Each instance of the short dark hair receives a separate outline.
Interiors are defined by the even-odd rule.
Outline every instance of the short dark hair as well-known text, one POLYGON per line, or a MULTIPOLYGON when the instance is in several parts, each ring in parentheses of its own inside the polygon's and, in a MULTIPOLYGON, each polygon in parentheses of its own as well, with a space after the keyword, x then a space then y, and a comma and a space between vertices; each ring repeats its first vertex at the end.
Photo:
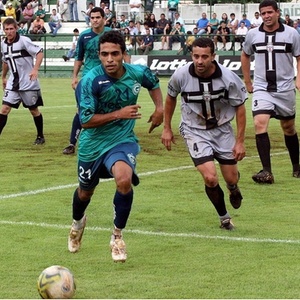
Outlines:
POLYGON ((211 54, 214 54, 215 50, 214 43, 211 39, 207 38, 198 38, 196 39, 195 40, 192 45, 192 50, 195 47, 205 48, 209 47, 211 51, 210 50, 211 54))
POLYGON ((95 7, 90 11, 90 15, 92 13, 100 12, 101 17, 104 17, 105 15, 104 10, 100 7, 95 7))
POLYGON ((8 18, 4 20, 3 25, 4 30, 5 28, 5 26, 8 25, 14 25, 15 29, 16 27, 17 29, 18 25, 17 21, 13 18, 8 18))
POLYGON ((107 43, 111 43, 115 44, 120 45, 120 46, 122 53, 124 53, 126 49, 126 47, 124 37, 119 31, 112 30, 106 32, 100 37, 99 42, 99 46, 98 48, 100 52, 101 43, 102 44, 107 43))
POLYGON ((270 6, 275 10, 277 11, 279 9, 278 6, 277 2, 274 0, 263 0, 259 5, 259 10, 264 7, 270 6))
POLYGON ((75 34, 75 32, 79 33, 79 31, 76 27, 73 31, 75 34))

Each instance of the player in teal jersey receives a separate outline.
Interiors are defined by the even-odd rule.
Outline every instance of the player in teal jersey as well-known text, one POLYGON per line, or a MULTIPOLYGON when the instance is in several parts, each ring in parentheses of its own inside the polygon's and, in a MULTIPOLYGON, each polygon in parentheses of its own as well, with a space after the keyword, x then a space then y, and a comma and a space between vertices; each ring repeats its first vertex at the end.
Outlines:
POLYGON ((113 201, 114 209, 114 228, 110 242, 112 257, 115 262, 125 262, 127 257, 125 244, 122 238, 122 231, 125 227, 130 213, 133 200, 133 192, 132 185, 137 185, 139 180, 135 172, 136 162, 136 157, 139 152, 138 140, 134 132, 135 121, 142 118, 140 111, 141 107, 137 102, 139 92, 142 86, 147 88, 155 106, 155 110, 149 119, 150 126, 149 133, 163 122, 163 106, 162 95, 157 77, 145 66, 123 63, 126 48, 124 39, 121 33, 117 31, 111 31, 102 35, 99 42, 99 57, 102 64, 94 68, 83 77, 76 89, 76 98, 78 103, 80 119, 83 128, 79 138, 78 161, 78 172, 79 186, 75 191, 73 198, 73 222, 68 241, 68 248, 70 252, 77 252, 80 248, 82 236, 86 222, 85 212, 100 178, 113 177, 116 184, 116 190, 113 201))

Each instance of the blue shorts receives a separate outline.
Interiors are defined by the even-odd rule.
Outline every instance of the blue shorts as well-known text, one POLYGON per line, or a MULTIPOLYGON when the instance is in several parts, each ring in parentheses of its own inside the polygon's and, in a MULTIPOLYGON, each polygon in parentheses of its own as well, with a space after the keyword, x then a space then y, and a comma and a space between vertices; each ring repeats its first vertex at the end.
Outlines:
POLYGON ((113 178, 111 171, 113 165, 118 161, 123 161, 131 167, 133 171, 132 182, 135 186, 139 184, 139 179, 135 172, 136 162, 136 157, 140 150, 140 146, 136 143, 124 143, 118 145, 111 149, 107 152, 94 161, 90 162, 78 161, 78 175, 79 185, 81 189, 86 190, 91 190, 95 188, 99 183, 99 178, 113 178))

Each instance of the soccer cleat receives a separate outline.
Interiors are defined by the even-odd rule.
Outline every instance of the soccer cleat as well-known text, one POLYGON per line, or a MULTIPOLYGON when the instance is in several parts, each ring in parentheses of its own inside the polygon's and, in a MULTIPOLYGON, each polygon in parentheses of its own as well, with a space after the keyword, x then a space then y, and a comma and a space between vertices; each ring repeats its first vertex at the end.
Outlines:
POLYGON ((34 142, 33 145, 40 145, 45 143, 45 141, 44 137, 40 137, 38 136, 34 142))
POLYGON ((231 190, 229 189, 230 194, 229 195, 230 202, 233 208, 238 209, 241 205, 241 201, 243 198, 240 191, 238 187, 236 186, 237 187, 233 190, 231 190))
POLYGON ((255 182, 259 183, 263 183, 272 184, 274 183, 274 178, 273 174, 267 171, 261 170, 256 174, 252 176, 252 178, 255 182))
POLYGON ((63 58, 65 62, 69 60, 69 58, 65 55, 63 55, 62 58, 63 58))
POLYGON ((70 145, 65 148, 64 147, 63 154, 64 154, 68 155, 76 153, 75 152, 75 146, 71 144, 70 145))
POLYGON ((127 258, 126 247, 124 240, 123 241, 122 236, 112 234, 110 242, 110 246, 111 250, 112 258, 114 262, 120 262, 124 263, 125 262, 127 258))
POLYGON ((86 224, 86 217, 84 214, 84 216, 80 221, 76 221, 74 220, 69 234, 68 241, 68 248, 70 252, 74 253, 78 251, 80 249, 82 236, 83 235, 86 224))
POLYGON ((293 173, 293 177, 298 178, 300 178, 300 170, 295 171, 293 173))
POLYGON ((230 218, 226 218, 228 219, 221 220, 221 223, 220 228, 222 229, 229 230, 233 230, 235 229, 234 225, 231 220, 230 218))

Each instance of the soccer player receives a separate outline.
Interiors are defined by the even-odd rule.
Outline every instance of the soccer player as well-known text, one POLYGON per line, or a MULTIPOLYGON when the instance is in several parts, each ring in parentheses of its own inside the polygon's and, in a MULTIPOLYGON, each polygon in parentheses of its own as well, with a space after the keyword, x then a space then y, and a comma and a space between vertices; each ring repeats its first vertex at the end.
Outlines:
POLYGON ((268 128, 269 120, 273 117, 280 120, 281 127, 283 131, 286 146, 288 150, 292 166, 292 176, 300 179, 299 156, 299 142, 297 133, 295 127, 295 117, 296 95, 295 91, 293 57, 296 57, 297 67, 296 88, 300 90, 300 42, 299 35, 294 28, 279 23, 280 11, 275 0, 265 0, 260 3, 259 8, 263 22, 259 27, 252 29, 247 33, 241 57, 242 69, 245 83, 248 92, 253 93, 252 102, 252 112, 254 120, 256 143, 257 148, 263 169, 251 177, 255 182, 273 184, 274 180, 271 167, 270 148, 270 141, 268 133, 268 128), (254 80, 252 85, 250 74, 250 58, 254 53, 255 63, 254 80))
POLYGON ((117 31, 110 31, 103 34, 99 42, 99 57, 102 64, 94 68, 83 77, 76 88, 76 98, 78 103, 80 119, 83 128, 79 138, 78 161, 78 172, 79 186, 75 191, 73 197, 73 222, 69 236, 68 245, 69 252, 77 252, 80 248, 82 236, 86 223, 85 211, 89 203, 100 178, 113 177, 116 184, 116 190, 113 201, 114 209, 114 227, 110 243, 112 254, 112 259, 116 262, 125 262, 127 257, 125 245, 122 235, 122 230, 126 225, 130 213, 133 200, 133 192, 132 185, 137 185, 139 180, 135 172, 136 162, 136 157, 139 152, 138 140, 133 130, 137 119, 141 119, 140 106, 136 103, 141 86, 147 88, 155 106, 155 110, 147 122, 151 122, 149 133, 163 122, 163 106, 162 95, 157 77, 153 75, 148 67, 139 65, 131 65, 123 62, 126 49, 123 35, 117 31))
POLYGON ((38 79, 38 71, 43 59, 43 49, 33 43, 29 38, 18 34, 18 25, 15 19, 11 18, 7 18, 3 23, 4 32, 6 37, 2 42, 1 48, 2 54, 2 83, 4 91, 2 106, 0 112, 0 135, 7 122, 8 116, 12 108, 18 109, 21 102, 25 108, 28 108, 33 118, 37 131, 37 136, 33 144, 37 145, 44 144, 45 140, 43 132, 43 117, 38 108, 38 106, 43 106, 43 102, 40 89, 40 85, 38 79), (7 78, 8 71, 10 76, 7 78))
POLYGON ((168 84, 168 91, 165 102, 164 127, 161 140, 167 150, 171 151, 171 146, 175 141, 171 123, 176 106, 177 96, 181 94, 181 122, 179 132, 184 139, 193 162, 195 166, 202 176, 204 181, 206 194, 217 211, 221 223, 220 228, 227 230, 235 229, 228 211, 227 211, 224 199, 224 193, 219 184, 214 158, 219 162, 221 172, 229 190, 229 196, 231 204, 235 209, 239 208, 243 198, 238 186, 239 176, 237 162, 243 159, 245 155, 244 139, 245 135, 246 116, 244 103, 247 98, 245 86, 238 76, 215 61, 214 42, 208 38, 198 38, 193 42, 191 55, 193 61, 176 70, 171 77, 168 84), (230 120, 236 117, 237 130, 235 138, 230 120))
MULTIPOLYGON (((90 12, 90 16, 91 28, 87 29, 81 33, 77 43, 76 49, 74 66, 73 70, 72 87, 75 90, 79 80, 78 77, 81 67, 84 63, 82 74, 83 77, 90 70, 94 67, 99 65, 99 58, 96 50, 98 46, 100 36, 105 32, 111 30, 111 28, 105 26, 105 14, 102 8, 98 7, 94 7, 90 12)), ((75 153, 75 146, 77 142, 78 137, 81 130, 81 125, 79 119, 78 113, 77 111, 73 119, 71 131, 70 136, 70 144, 63 150, 63 154, 71 154, 75 153)))

